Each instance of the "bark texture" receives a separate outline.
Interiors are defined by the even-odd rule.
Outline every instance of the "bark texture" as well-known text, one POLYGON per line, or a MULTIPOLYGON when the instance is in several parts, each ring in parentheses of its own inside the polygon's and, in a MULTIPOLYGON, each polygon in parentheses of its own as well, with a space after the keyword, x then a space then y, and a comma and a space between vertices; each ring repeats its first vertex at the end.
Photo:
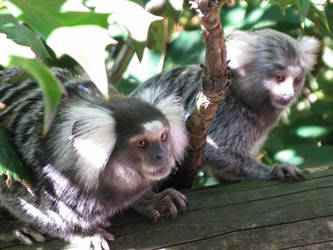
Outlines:
POLYGON ((220 102, 225 98, 225 94, 231 79, 227 63, 225 40, 222 24, 220 20, 220 10, 222 6, 226 1, 212 0, 189 0, 191 8, 195 9, 201 21, 203 39, 206 49, 206 60, 201 80, 201 90, 197 96, 197 108, 193 114, 189 117, 187 125, 190 137, 190 148, 188 155, 178 177, 183 181, 177 181, 177 187, 180 183, 180 188, 190 188, 195 178, 202 162, 202 158, 208 130, 213 121, 220 102))

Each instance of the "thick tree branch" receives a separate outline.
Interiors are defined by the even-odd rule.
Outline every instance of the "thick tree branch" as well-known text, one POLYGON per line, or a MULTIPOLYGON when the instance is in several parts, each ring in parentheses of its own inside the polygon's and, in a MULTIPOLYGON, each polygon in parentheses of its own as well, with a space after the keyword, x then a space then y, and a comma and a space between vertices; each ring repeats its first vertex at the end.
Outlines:
POLYGON ((197 97, 197 108, 193 114, 189 117, 187 126, 190 136, 190 149, 184 165, 181 171, 182 182, 177 181, 177 184, 181 183, 181 188, 187 188, 191 186, 197 174, 200 164, 201 166, 204 148, 209 127, 213 121, 220 102, 224 99, 227 88, 231 80, 227 65, 225 39, 220 18, 220 10, 222 6, 226 1, 210 0, 189 0, 191 7, 195 9, 201 21, 203 38, 206 48, 206 62, 201 79, 201 90, 197 97))

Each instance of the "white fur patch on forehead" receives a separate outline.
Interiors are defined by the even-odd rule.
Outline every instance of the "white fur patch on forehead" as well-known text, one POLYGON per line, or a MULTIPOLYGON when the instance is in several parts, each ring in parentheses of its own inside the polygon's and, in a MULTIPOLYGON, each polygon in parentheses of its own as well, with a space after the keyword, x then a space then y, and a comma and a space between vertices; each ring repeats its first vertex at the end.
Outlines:
POLYGON ((168 120, 170 125, 170 137, 172 144, 173 151, 172 153, 175 160, 179 162, 179 161, 183 160, 186 148, 188 144, 188 140, 187 133, 185 125, 185 114, 180 98, 173 94, 167 93, 162 87, 156 86, 146 88, 137 94, 137 97, 151 104, 159 109, 165 116, 168 120))
POLYGON ((302 64, 301 66, 299 65, 291 65, 287 67, 287 72, 294 77, 295 77, 299 76, 302 72, 303 71, 302 68, 302 64))
POLYGON ((143 132, 148 133, 154 137, 160 137, 160 134, 161 132, 164 128, 165 127, 162 122, 158 120, 153 120, 155 121, 148 122, 144 124, 143 125, 145 131, 143 132))

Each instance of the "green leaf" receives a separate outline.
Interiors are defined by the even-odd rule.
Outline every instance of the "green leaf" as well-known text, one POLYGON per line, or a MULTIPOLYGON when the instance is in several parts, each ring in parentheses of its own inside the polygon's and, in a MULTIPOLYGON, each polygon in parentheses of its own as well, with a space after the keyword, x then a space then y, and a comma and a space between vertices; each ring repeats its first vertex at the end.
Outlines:
POLYGON ((131 38, 131 44, 139 59, 141 60, 151 24, 154 22, 163 20, 163 18, 152 14, 148 12, 141 6, 133 2, 125 0, 88 0, 86 3, 88 7, 93 7, 96 12, 101 13, 111 13, 108 20, 110 24, 116 22, 125 27, 129 34, 131 38))
POLYGON ((328 31, 330 32, 330 28, 328 20, 326 15, 325 8, 325 2, 327 1, 316 1, 312 0, 310 6, 311 10, 312 10, 317 14, 321 21, 325 26, 328 31))
POLYGON ((59 82, 57 78, 51 73, 47 67, 40 62, 38 60, 34 59, 35 55, 29 47, 19 45, 12 41, 6 38, 5 34, 0 34, 0 46, 3 50, 0 56, 0 64, 4 66, 17 66, 23 69, 32 76, 36 80, 43 92, 44 108, 43 134, 46 134, 51 123, 55 115, 56 109, 59 102, 62 94, 64 90, 62 86, 59 82))
POLYGON ((302 23, 302 27, 304 30, 304 25, 305 19, 307 16, 310 4, 310 1, 308 0, 297 0, 297 2, 296 2, 299 12, 302 23))
POLYGON ((47 132, 55 115, 58 104, 64 91, 64 89, 58 80, 47 67, 40 62, 35 59, 31 59, 17 56, 10 56, 9 66, 17 66, 22 68, 34 78, 37 82, 43 93, 44 107, 44 113, 43 132, 44 136, 47 132))
POLYGON ((150 50, 146 48, 145 52, 141 61, 141 62, 135 57, 133 57, 127 69, 129 73, 130 71, 129 78, 134 78, 137 82, 141 83, 154 75, 155 75, 161 72, 164 58, 161 53, 157 51, 152 49, 150 50))
POLYGON ((141 6, 144 6, 144 1, 142 0, 128 0, 130 1, 137 4, 141 6))
POLYGON ((84 68, 91 79, 102 93, 108 98, 108 81, 105 66, 105 47, 111 43, 116 43, 111 40, 106 30, 100 27, 91 25, 84 25, 86 26, 66 27, 61 27, 54 30, 47 40, 48 45, 55 51, 57 57, 66 54, 73 58, 84 68), (88 40, 87 34, 88 34, 94 38, 88 40), (68 45, 72 43, 72 47, 68 45))
POLYGON ((183 0, 168 0, 168 2, 172 7, 173 9, 177 11, 181 11, 183 6, 183 0))
POLYGON ((13 139, 7 129, 0 124, 0 175, 7 175, 7 181, 6 181, 8 188, 10 185, 10 176, 15 180, 19 180, 23 183, 27 182, 31 184, 32 182, 32 177, 30 171, 23 165, 18 156, 14 147, 12 139, 13 139))
POLYGON ((297 0, 272 0, 272 2, 280 6, 280 7, 282 11, 284 15, 285 13, 286 7, 291 4, 295 4, 295 1, 297 0))
POLYGON ((0 65, 7 66, 11 65, 10 64, 10 57, 11 55, 15 55, 30 58, 35 58, 35 55, 33 51, 29 47, 23 46, 17 44, 13 41, 7 38, 6 34, 0 33, 0 46, 1 50, 0 57, 0 65))
POLYGON ((324 127, 320 126, 316 126, 315 125, 311 126, 302 126, 298 128, 297 129, 296 133, 299 137, 306 138, 313 138, 320 137, 329 133, 329 130, 324 127))
POLYGON ((202 36, 200 30, 196 30, 192 31, 184 31, 180 33, 180 34, 170 45, 167 52, 164 66, 164 70, 175 66, 176 65, 183 65, 203 62, 205 53, 204 48, 202 41, 202 36))
POLYGON ((166 41, 164 36, 165 32, 165 27, 163 23, 161 22, 157 22, 153 24, 152 25, 149 36, 148 47, 153 48, 157 50, 162 53, 165 52, 166 46, 167 41, 166 41))
POLYGON ((28 24, 36 30, 45 40, 48 44, 55 52, 58 57, 67 54, 74 58, 85 70, 103 94, 108 97, 107 88, 108 84, 104 61, 105 48, 108 44, 117 43, 109 37, 107 29, 107 21, 108 15, 92 12, 78 1, 72 0, 64 2, 63 0, 9 0, 4 2, 14 16, 28 24))
POLYGON ((12 16, 7 8, 2 8, 0 11, 0 31, 6 34, 8 38, 14 41, 19 44, 29 46, 38 56, 40 58, 44 60, 47 58, 51 58, 44 44, 39 36, 32 30, 25 26, 21 24, 12 16))
POLYGON ((282 163, 286 163, 303 166, 312 167, 320 166, 333 163, 333 148, 329 146, 315 147, 317 146, 299 146, 292 149, 289 149, 278 152, 274 157, 275 160, 282 163))

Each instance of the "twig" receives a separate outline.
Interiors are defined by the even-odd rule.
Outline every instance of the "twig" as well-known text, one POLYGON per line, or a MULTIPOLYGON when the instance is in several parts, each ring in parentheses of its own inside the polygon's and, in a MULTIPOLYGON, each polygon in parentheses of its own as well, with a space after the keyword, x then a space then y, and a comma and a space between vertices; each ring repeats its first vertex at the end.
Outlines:
POLYGON ((206 61, 201 78, 201 90, 197 96, 197 108, 189 118, 187 125, 190 136, 190 149, 184 164, 181 169, 181 182, 179 178, 176 185, 180 188, 187 188, 191 187, 193 182, 197 175, 198 170, 202 162, 202 158, 208 130, 213 121, 220 102, 224 99, 227 88, 231 80, 227 64, 225 40, 220 17, 220 10, 222 6, 226 1, 210 0, 189 0, 191 8, 195 9, 201 21, 203 40, 206 47, 206 61))
POLYGON ((113 85, 117 85, 117 84, 121 79, 122 75, 126 69, 134 53, 134 52, 129 45, 125 43, 121 48, 117 57, 115 60, 114 64, 111 69, 109 73, 108 71, 108 75, 109 83, 111 83, 113 85))

